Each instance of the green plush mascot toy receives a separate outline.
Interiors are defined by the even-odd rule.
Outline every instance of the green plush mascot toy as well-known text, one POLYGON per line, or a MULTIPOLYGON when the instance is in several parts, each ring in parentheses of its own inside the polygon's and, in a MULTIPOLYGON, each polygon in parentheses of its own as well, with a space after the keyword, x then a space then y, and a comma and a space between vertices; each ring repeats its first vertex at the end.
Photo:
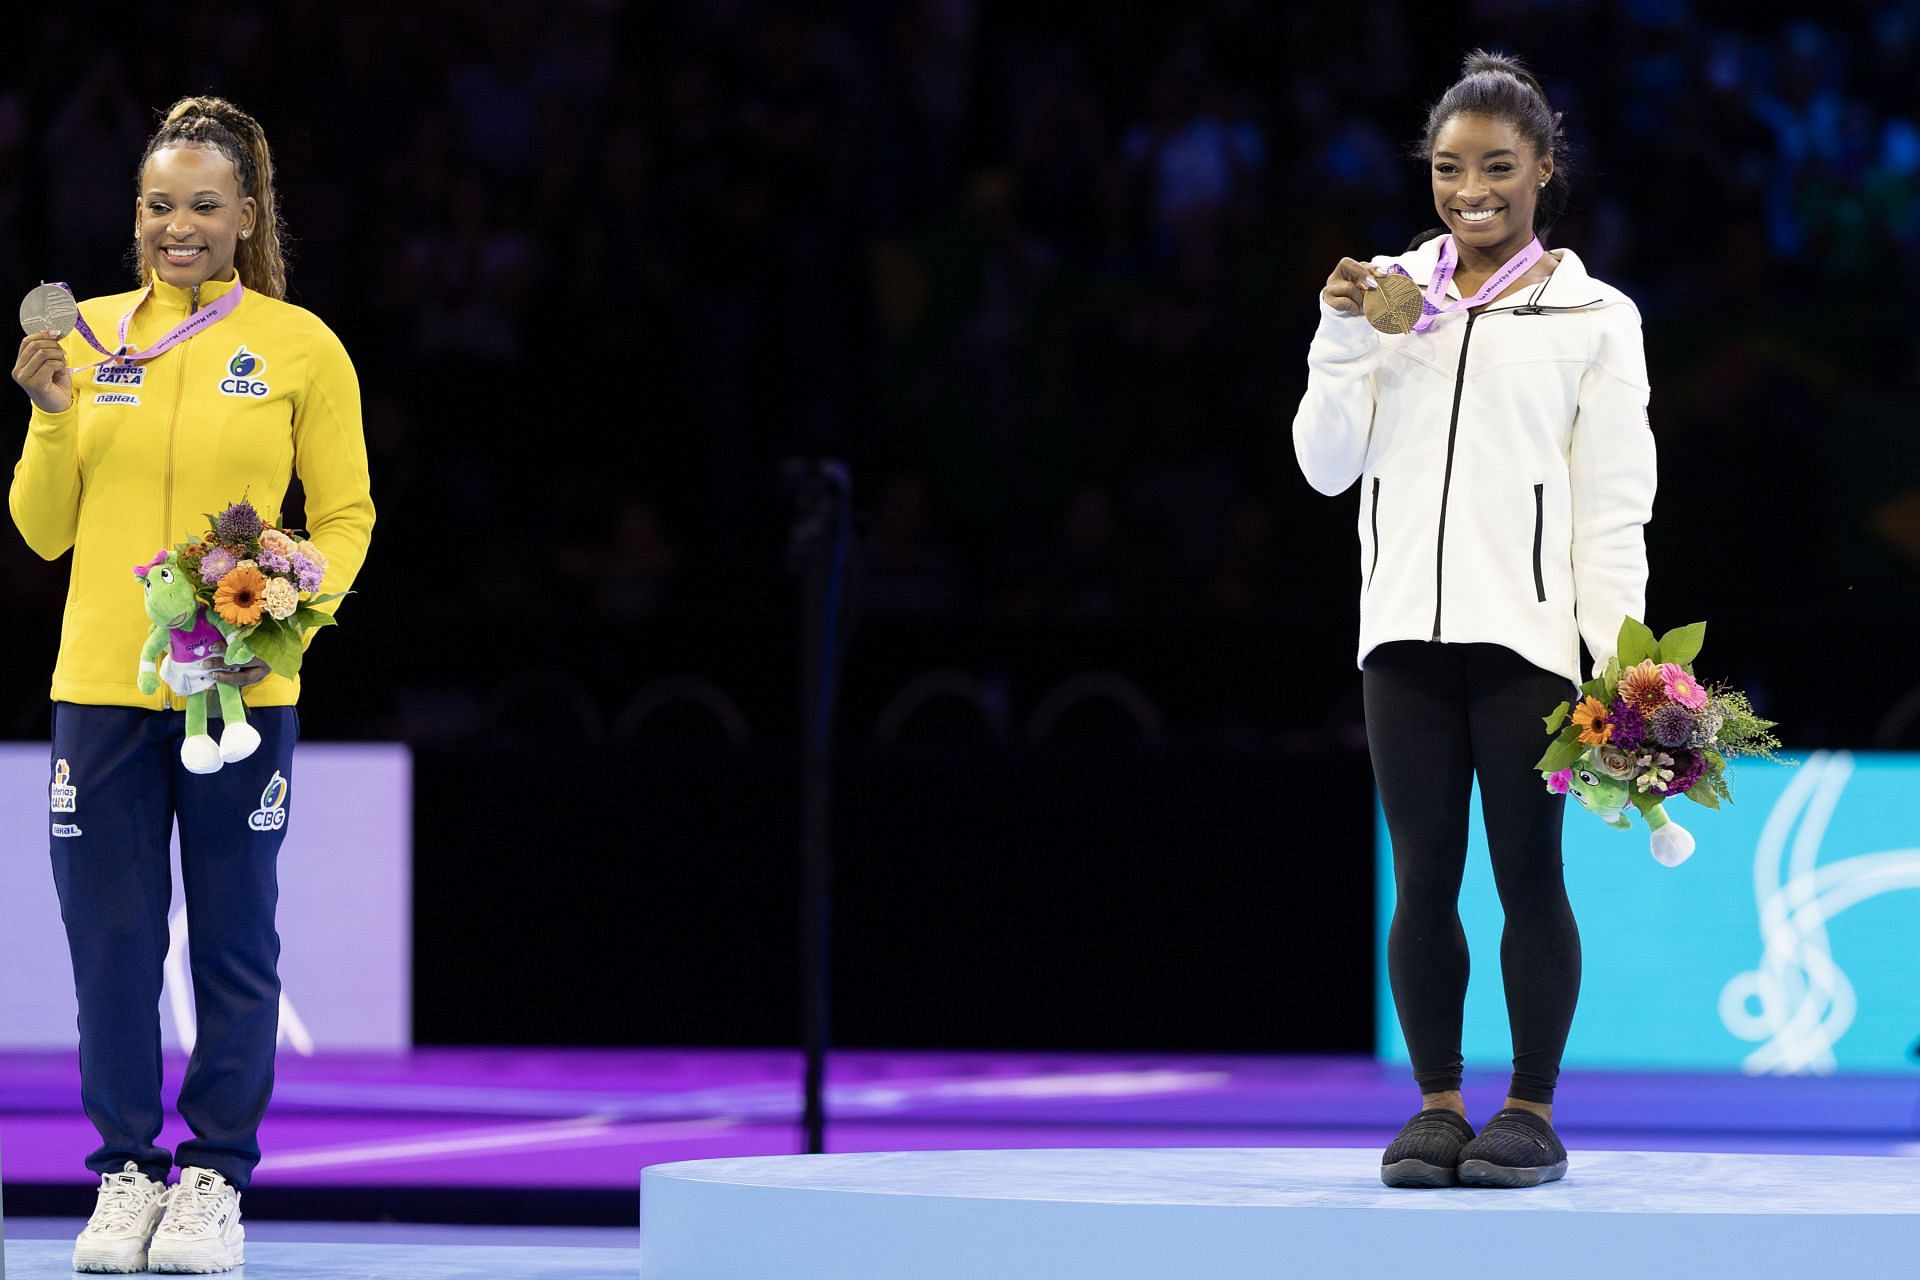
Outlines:
POLYGON ((229 665, 245 663, 254 656, 240 627, 230 624, 200 603, 189 571, 182 566, 176 553, 168 551, 132 571, 145 585, 147 614, 154 624, 140 652, 137 686, 142 695, 156 692, 161 681, 186 699, 186 734, 180 753, 183 767, 196 774, 210 774, 253 753, 262 741, 258 730, 248 724, 240 689, 214 679, 214 673, 201 665, 208 658, 219 658, 229 665), (217 690, 224 727, 218 743, 208 734, 209 694, 217 690))
MULTIPOLYGON (((1578 803, 1615 828, 1629 829, 1631 824, 1624 812, 1631 798, 1632 786, 1629 781, 1609 775, 1598 762, 1584 758, 1569 769, 1564 781, 1568 791, 1578 803)), ((1677 866, 1695 851, 1695 840, 1687 829, 1671 819, 1660 802, 1640 807, 1651 833, 1650 842, 1652 856, 1665 866, 1677 866)), ((1549 779, 1550 788, 1558 790, 1549 779)))

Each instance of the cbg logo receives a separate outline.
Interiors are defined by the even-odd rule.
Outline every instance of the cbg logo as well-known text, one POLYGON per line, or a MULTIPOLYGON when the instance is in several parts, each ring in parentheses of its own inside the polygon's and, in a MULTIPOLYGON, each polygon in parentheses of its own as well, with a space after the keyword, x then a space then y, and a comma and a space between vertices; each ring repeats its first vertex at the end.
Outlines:
POLYGON ((249 815, 248 824, 255 831, 267 831, 278 830, 285 826, 287 815, 284 806, 290 784, 277 769, 262 793, 259 807, 249 815))
POLYGON ((269 394, 269 386, 261 378, 267 365, 262 357, 248 351, 243 343, 229 360, 227 367, 228 376, 219 383, 219 390, 225 395, 264 398, 269 394))

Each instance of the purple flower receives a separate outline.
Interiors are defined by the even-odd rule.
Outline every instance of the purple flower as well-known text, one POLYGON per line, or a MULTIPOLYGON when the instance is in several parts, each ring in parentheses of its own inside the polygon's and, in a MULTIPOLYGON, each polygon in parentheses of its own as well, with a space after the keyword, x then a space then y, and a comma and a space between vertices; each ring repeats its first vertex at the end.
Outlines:
POLYGON ((1687 707, 1677 702, 1669 702, 1655 710, 1648 720, 1648 725, 1654 739, 1663 746, 1672 748, 1685 746, 1694 728, 1695 717, 1687 707))
POLYGON ((1668 788, 1668 794, 1673 795, 1683 794, 1698 782, 1706 767, 1705 753, 1688 750, 1675 751, 1674 777, 1668 788))
POLYGON ((216 585, 237 563, 236 557, 225 548, 216 546, 208 551, 201 559, 200 569, 203 582, 210 585, 216 585))
POLYGON ((276 573, 286 573, 290 571, 290 561, 288 557, 278 552, 263 547, 257 562, 262 569, 276 573))
POLYGON ((322 570, 304 555, 297 553, 289 559, 289 569, 295 575, 298 588, 305 592, 313 592, 318 590, 323 575, 322 570))
POLYGON ((232 544, 246 544, 258 538, 264 527, 261 517, 249 502, 242 501, 231 505, 217 517, 214 530, 216 539, 221 543, 232 544))
POLYGON ((1572 772, 1571 768, 1565 768, 1547 776, 1547 789, 1554 794, 1564 795, 1569 792, 1572 772))
POLYGON ((1627 750, 1637 750, 1647 741, 1648 727, 1645 716, 1637 707, 1623 699, 1618 699, 1612 713, 1614 731, 1611 739, 1612 743, 1627 750))

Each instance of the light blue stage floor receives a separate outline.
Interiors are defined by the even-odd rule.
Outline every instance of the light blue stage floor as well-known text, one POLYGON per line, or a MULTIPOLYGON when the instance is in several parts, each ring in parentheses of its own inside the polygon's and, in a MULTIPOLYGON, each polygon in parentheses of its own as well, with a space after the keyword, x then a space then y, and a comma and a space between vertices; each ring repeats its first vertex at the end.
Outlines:
POLYGON ((1858 1280, 1920 1274, 1920 1158, 1611 1152, 1576 1152, 1566 1180, 1531 1189, 1389 1190, 1380 1181, 1377 1148, 913 1152, 699 1161, 654 1166, 643 1173, 644 1280, 1166 1280, 1271 1280, 1275 1276, 1366 1277, 1405 1274, 1411 1260, 1462 1259, 1457 1275, 1497 1271, 1497 1260, 1531 1259, 1528 1270, 1563 1280, 1697 1280, 1703 1270, 1747 1280, 1858 1280))
MULTIPOLYGON (((225 1274, 238 1280, 511 1280, 637 1280, 640 1256, 632 1229, 454 1227, 369 1223, 260 1223, 249 1226, 246 1267, 225 1274)), ((72 1238, 83 1222, 43 1219, 7 1222, 5 1280, 74 1280, 69 1266, 72 1238)))

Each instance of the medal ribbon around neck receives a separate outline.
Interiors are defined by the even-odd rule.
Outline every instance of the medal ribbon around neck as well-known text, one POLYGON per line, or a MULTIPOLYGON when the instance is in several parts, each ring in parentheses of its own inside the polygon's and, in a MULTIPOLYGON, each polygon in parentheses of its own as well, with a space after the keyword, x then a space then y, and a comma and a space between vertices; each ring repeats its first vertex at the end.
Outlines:
MULTIPOLYGON (((99 340, 82 315, 76 317, 74 328, 104 359, 93 364, 73 367, 69 373, 106 364, 131 364, 150 360, 225 319, 240 305, 245 292, 243 283, 236 277, 233 288, 220 298, 195 312, 169 330, 150 347, 137 351, 127 350, 127 337, 132 317, 152 294, 151 283, 144 289, 132 308, 120 320, 117 327, 119 351, 109 351, 99 340)), ((72 289, 66 283, 57 281, 52 284, 71 293, 72 289)))
MULTIPOLYGON (((1546 252, 1536 235, 1524 248, 1493 273, 1479 291, 1472 296, 1450 302, 1446 301, 1446 290, 1458 266, 1458 254, 1453 238, 1450 234, 1442 238, 1439 257, 1432 279, 1423 292, 1422 305, 1423 315, 1413 325, 1413 332, 1426 332, 1439 316, 1452 311, 1482 306, 1496 298, 1502 291, 1543 257, 1546 252)), ((1384 269, 1411 278, 1405 269, 1396 264, 1384 269)))

